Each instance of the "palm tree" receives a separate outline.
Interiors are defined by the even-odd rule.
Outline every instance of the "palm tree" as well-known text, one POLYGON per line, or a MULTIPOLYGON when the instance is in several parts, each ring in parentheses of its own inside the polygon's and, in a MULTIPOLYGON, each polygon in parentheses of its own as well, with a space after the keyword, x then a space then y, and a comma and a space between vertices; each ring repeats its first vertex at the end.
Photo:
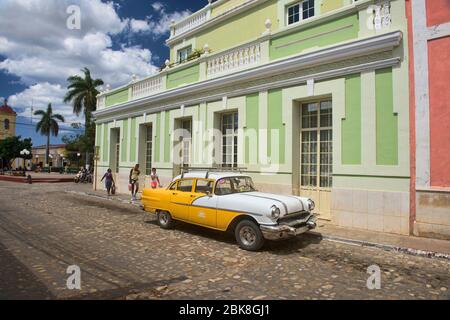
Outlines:
POLYGON ((59 126, 58 121, 65 122, 65 120, 63 116, 59 114, 54 114, 53 112, 51 103, 48 103, 47 111, 39 110, 35 112, 34 111, 34 115, 41 116, 41 120, 37 124, 36 128, 36 132, 38 132, 42 135, 47 136, 46 150, 45 159, 45 163, 48 167, 49 161, 49 156, 50 136, 51 134, 56 137, 59 132, 59 126))
POLYGON ((64 99, 64 103, 72 103, 73 107, 73 111, 78 117, 82 111, 85 117, 85 133, 88 143, 86 147, 88 151, 87 154, 86 163, 89 164, 89 151, 93 151, 94 147, 95 133, 94 127, 92 121, 92 112, 96 110, 97 102, 97 96, 99 93, 97 87, 101 86, 105 83, 100 79, 92 79, 89 68, 85 68, 81 70, 84 74, 84 78, 79 76, 72 76, 67 79, 69 83, 68 87, 68 91, 64 99))

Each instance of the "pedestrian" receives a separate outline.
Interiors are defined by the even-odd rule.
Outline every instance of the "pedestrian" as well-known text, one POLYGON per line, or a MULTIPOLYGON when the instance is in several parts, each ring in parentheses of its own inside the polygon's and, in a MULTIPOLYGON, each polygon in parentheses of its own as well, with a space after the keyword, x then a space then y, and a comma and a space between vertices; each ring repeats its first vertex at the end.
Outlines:
POLYGON ((159 185, 160 189, 162 186, 160 182, 159 178, 156 171, 156 168, 152 168, 150 177, 151 179, 151 187, 152 189, 156 189, 159 185))
POLYGON ((108 197, 111 195, 111 191, 115 184, 112 173, 112 169, 108 169, 101 180, 101 183, 104 179, 105 181, 105 186, 107 191, 108 197))
POLYGON ((135 200, 137 200, 136 196, 139 190, 139 174, 140 176, 139 164, 136 164, 134 168, 131 169, 129 177, 129 183, 131 187, 132 201, 135 200))

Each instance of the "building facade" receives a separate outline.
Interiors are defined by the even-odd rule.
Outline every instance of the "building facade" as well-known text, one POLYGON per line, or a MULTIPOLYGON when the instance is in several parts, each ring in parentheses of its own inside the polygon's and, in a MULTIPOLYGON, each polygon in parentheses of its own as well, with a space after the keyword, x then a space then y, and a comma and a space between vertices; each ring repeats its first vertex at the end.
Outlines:
POLYGON ((147 181, 151 167, 156 167, 163 183, 167 184, 184 167, 239 167, 252 176, 259 190, 312 197, 316 203, 319 216, 338 225, 399 234, 412 234, 410 219, 411 200, 410 135, 409 54, 406 0, 301 0, 219 0, 179 22, 173 23, 167 44, 170 48, 170 60, 160 72, 143 79, 131 78, 131 82, 121 87, 101 93, 98 98, 96 145, 99 149, 98 176, 110 167, 115 174, 119 192, 127 192, 129 170, 138 162, 142 170, 142 181, 147 181))
POLYGON ((411 227, 415 235, 450 239, 450 92, 449 88, 450 82, 450 0, 408 0, 407 5, 410 51, 410 65, 411 149, 412 175, 411 196, 411 227))
POLYGON ((15 111, 7 104, 7 100, 5 99, 2 106, 0 106, 0 140, 7 138, 14 137, 16 134, 16 121, 17 115, 15 111))
MULTIPOLYGON (((53 145, 49 145, 49 167, 61 168, 65 167, 69 162, 66 158, 66 144, 55 144, 53 145)), ((45 168, 45 163, 46 145, 41 146, 37 146, 32 148, 32 153, 33 157, 32 162, 35 167, 45 168)))

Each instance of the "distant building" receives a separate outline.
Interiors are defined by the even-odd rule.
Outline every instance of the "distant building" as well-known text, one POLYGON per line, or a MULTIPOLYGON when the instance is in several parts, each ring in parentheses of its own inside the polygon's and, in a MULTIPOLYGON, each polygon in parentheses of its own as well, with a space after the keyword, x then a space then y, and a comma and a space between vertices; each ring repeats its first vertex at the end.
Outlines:
MULTIPOLYGON (((57 144, 49 146, 49 156, 50 154, 49 163, 49 167, 56 167, 60 168, 65 166, 69 161, 65 158, 66 146, 65 144, 57 144)), ((33 165, 43 167, 45 163, 45 159, 46 145, 34 147, 33 146, 32 151, 33 158, 32 161, 33 165)))
POLYGON ((17 115, 15 111, 7 104, 7 100, 5 99, 3 104, 0 108, 0 140, 11 137, 15 136, 16 132, 16 121, 17 115))

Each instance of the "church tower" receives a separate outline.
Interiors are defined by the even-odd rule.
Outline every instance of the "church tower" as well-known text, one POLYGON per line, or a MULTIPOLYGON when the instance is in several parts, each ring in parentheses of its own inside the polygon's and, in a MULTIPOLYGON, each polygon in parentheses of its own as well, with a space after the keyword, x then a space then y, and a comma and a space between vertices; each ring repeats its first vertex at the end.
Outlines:
POLYGON ((0 108, 0 140, 10 137, 12 137, 16 135, 16 121, 17 115, 15 111, 7 104, 7 100, 5 99, 3 104, 0 108))

